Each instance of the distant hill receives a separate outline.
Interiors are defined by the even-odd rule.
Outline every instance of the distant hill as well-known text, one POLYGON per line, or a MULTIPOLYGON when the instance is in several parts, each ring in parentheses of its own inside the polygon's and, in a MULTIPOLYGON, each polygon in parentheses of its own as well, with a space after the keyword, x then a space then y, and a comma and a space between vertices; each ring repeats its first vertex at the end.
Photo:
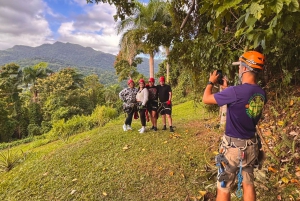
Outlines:
MULTIPOLYGON (((113 66, 115 59, 115 55, 97 51, 89 47, 84 47, 76 44, 57 42, 53 44, 44 44, 40 46, 36 47, 31 47, 27 46, 17 45, 9 49, 0 51, 0 66, 9 63, 13 62, 19 64, 21 68, 32 66, 38 63, 43 61, 48 63, 51 70, 56 71, 66 67, 71 67, 78 68, 80 72, 86 75, 94 73, 98 74, 102 83, 105 84, 111 84, 117 82, 117 77, 113 66)), ((138 71, 146 76, 149 76, 149 61, 147 58, 143 58, 143 63, 138 66, 138 71)), ((158 64, 162 62, 162 60, 155 60, 155 72, 159 71, 158 70, 158 64)))

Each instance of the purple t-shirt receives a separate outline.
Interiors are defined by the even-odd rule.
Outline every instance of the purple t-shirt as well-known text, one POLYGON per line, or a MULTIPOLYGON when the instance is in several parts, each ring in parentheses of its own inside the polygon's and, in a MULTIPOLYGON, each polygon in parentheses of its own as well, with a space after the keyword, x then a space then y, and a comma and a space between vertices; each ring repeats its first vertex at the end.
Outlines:
POLYGON ((240 85, 226 88, 226 89, 219 93, 213 94, 219 106, 227 105, 226 126, 225 130, 225 134, 231 137, 239 138, 244 139, 249 139, 254 137, 256 130, 256 126, 261 116, 264 105, 267 101, 265 91, 261 87, 257 85, 253 85, 245 83, 245 84, 240 85))

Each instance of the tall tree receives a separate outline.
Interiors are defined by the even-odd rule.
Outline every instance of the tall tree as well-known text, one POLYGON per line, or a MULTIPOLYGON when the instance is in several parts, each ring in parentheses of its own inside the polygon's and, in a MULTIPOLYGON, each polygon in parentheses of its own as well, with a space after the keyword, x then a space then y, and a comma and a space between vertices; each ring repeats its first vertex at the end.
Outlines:
POLYGON ((35 102, 37 101, 38 93, 35 86, 36 84, 36 80, 39 78, 43 78, 47 77, 50 73, 54 73, 49 69, 47 68, 48 64, 45 62, 41 62, 32 67, 27 67, 23 69, 23 81, 27 88, 30 84, 31 85, 30 90, 33 95, 32 101, 35 102))
MULTIPOLYGON (((130 32, 133 36, 135 44, 140 47, 141 51, 146 54, 149 54, 150 58, 149 59, 149 67, 150 77, 154 77, 154 55, 158 52, 158 48, 161 44, 160 33, 166 19, 165 15, 164 15, 166 2, 159 0, 150 0, 148 4, 144 4, 139 2, 135 2, 135 7, 132 15, 127 17, 119 23, 118 29, 119 33, 125 30, 127 31, 126 33, 130 32)), ((126 37, 122 37, 125 39, 126 41, 126 37)))
MULTIPOLYGON (((19 66, 13 63, 10 63, 5 65, 1 67, 0 74, 0 99, 1 99, 6 103, 5 110, 7 110, 9 115, 15 123, 16 127, 11 131, 16 134, 18 138, 22 137, 21 127, 20 123, 22 119, 22 110, 21 106, 22 104, 20 98, 20 94, 23 90, 18 86, 20 86, 22 79, 22 71, 19 70, 19 66)), ((9 136, 11 137, 10 133, 9 136)))

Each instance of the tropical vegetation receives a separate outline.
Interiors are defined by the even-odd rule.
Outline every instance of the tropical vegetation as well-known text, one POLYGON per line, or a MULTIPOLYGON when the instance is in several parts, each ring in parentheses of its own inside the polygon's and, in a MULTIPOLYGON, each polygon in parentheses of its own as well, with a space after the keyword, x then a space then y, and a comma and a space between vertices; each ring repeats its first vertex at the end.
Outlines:
POLYGON ((201 101, 202 92, 208 80, 208 75, 215 69, 222 69, 231 85, 237 84, 237 70, 231 65, 245 50, 258 50, 266 55, 267 61, 259 83, 267 92, 268 100, 263 117, 257 129, 263 140, 264 148, 268 155, 263 169, 257 172, 257 180, 258 197, 262 200, 299 200, 300 172, 300 130, 299 125, 300 89, 299 84, 300 42, 299 0, 214 1, 178 0, 169 1, 151 0, 146 4, 131 0, 87 0, 88 3, 112 3, 118 8, 114 19, 119 19, 119 33, 123 34, 120 43, 120 51, 116 58, 114 66, 120 81, 131 78, 135 80, 145 76, 138 71, 137 66, 141 61, 139 53, 149 54, 149 77, 165 75, 173 89, 173 103, 179 107, 177 120, 179 128, 175 134, 161 137, 162 132, 143 137, 137 137, 133 132, 128 135, 122 135, 116 125, 122 124, 121 103, 117 95, 121 89, 120 85, 103 86, 97 75, 84 76, 74 68, 64 68, 54 72, 48 70, 46 62, 25 68, 13 63, 2 65, 0 71, 0 117, 1 131, 0 136, 1 148, 6 150, 0 154, 0 168, 4 173, 6 178, 1 184, 1 192, 10 185, 23 183, 15 175, 22 176, 27 183, 20 184, 27 190, 23 195, 16 186, 11 194, 2 194, 5 198, 17 200, 22 196, 34 196, 38 199, 52 199, 161 200, 193 200, 208 199, 214 190, 212 179, 217 169, 213 166, 213 151, 218 140, 215 134, 224 130, 217 120, 218 107, 205 107, 196 103, 201 101), (153 56, 165 47, 165 59, 156 75, 153 69, 153 56), (23 152, 12 152, 6 148, 18 149, 25 148, 30 153, 40 150, 29 162, 23 152), (34 176, 32 181, 21 168, 23 160, 31 169, 28 174, 34 176), (33 189, 41 188, 40 179, 45 179, 42 195, 28 187, 30 183, 34 185, 33 189), (197 148, 202 156, 209 149, 208 158, 197 155, 197 148), (52 163, 46 163, 41 154, 45 154, 52 163), (90 186, 102 186, 101 195, 96 189, 90 186), (79 179, 83 183, 71 189, 66 186, 76 186, 79 179), (71 165, 71 173, 67 170, 66 161, 71 165), (95 162, 91 156, 97 156, 99 163, 95 162), (36 168, 32 167, 35 160, 39 162, 36 168), (56 164, 59 168, 52 168, 51 164, 56 164), (178 181, 184 188, 178 188, 178 181), (206 143, 211 143, 213 147, 208 147, 206 143), (63 194, 66 189, 71 193, 63 194), (191 108, 198 112, 193 114, 191 108), (201 119, 199 113, 206 118, 201 119), (211 136, 205 135, 206 130, 211 136), (98 150, 92 147, 100 146, 98 150), (194 100, 194 108, 191 101, 194 100))

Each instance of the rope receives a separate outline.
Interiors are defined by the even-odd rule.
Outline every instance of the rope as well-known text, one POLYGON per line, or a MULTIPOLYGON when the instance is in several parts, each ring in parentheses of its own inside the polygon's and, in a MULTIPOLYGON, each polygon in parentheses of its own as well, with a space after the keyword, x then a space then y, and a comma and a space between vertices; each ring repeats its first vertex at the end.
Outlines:
POLYGON ((240 154, 240 166, 238 176, 237 174, 238 180, 238 187, 236 192, 236 196, 239 198, 241 198, 243 194, 242 188, 241 187, 243 179, 242 172, 242 161, 244 157, 242 152, 243 151, 239 150, 240 154))

